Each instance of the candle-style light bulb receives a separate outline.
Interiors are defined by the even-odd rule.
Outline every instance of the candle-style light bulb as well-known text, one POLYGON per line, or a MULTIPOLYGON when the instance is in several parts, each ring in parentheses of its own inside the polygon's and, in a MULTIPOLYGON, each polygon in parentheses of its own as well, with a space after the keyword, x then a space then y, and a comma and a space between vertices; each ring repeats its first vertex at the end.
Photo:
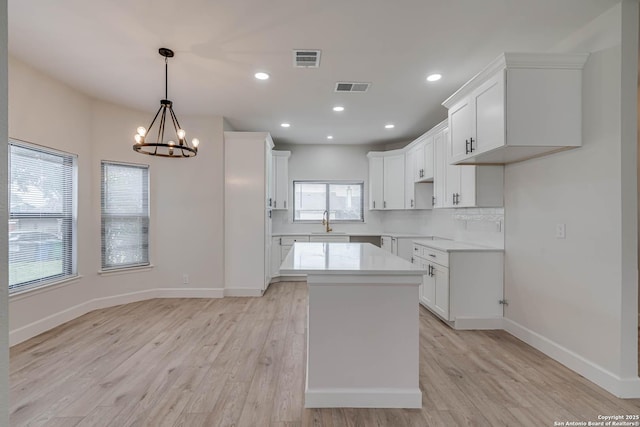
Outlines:
POLYGON ((143 139, 143 138, 140 134, 136 134, 134 137, 135 140, 137 144, 138 144, 142 143, 143 139))
POLYGON ((195 137, 192 141, 192 144, 194 148, 198 148, 200 141, 196 138, 195 137))
POLYGON ((177 134, 178 138, 180 139, 184 139, 184 138, 186 134, 186 132, 182 129, 178 129, 177 134))
POLYGON ((145 136, 147 131, 146 130, 144 127, 141 126, 137 128, 137 130, 138 134, 143 137, 145 136))

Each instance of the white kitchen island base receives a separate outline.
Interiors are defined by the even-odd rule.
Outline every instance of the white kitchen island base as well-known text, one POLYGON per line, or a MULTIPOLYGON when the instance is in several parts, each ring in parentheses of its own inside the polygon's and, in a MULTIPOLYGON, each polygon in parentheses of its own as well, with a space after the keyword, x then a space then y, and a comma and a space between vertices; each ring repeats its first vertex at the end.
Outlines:
POLYGON ((419 383, 419 289, 425 271, 370 244, 350 243, 296 243, 283 264, 281 270, 307 274, 309 293, 307 324, 307 352, 305 400, 305 408, 344 407, 381 408, 422 408, 422 398, 419 383), (309 268, 311 264, 295 257, 326 255, 323 268, 309 268), (359 257, 367 264, 358 269, 349 269, 350 257, 359 257))

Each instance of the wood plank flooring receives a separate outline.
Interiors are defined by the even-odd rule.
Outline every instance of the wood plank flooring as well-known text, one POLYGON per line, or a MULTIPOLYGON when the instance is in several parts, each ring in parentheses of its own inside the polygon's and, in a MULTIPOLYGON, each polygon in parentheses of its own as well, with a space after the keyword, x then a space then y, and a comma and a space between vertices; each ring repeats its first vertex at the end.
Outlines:
POLYGON ((11 348, 11 426, 99 427, 154 426, 272 426, 276 427, 317 426, 553 426, 555 421, 597 421, 597 415, 640 414, 640 400, 618 399, 503 331, 453 331, 424 309, 420 308, 420 385, 423 392, 422 410, 352 409, 304 409, 306 283, 280 283, 272 285, 262 298, 188 299, 157 299, 95 311, 11 348))

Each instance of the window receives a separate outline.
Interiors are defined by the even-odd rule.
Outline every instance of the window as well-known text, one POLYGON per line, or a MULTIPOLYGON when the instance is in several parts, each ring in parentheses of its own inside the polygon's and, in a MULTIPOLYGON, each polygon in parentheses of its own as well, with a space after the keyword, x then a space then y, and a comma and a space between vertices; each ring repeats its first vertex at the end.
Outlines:
POLYGON ((149 197, 148 166, 116 163, 103 161, 101 167, 102 172, 101 205, 102 218, 101 231, 101 264, 103 270, 149 265, 149 197))
POLYGON ((325 210, 329 212, 329 218, 331 222, 352 221, 364 222, 363 195, 363 182, 332 182, 310 181, 294 181, 294 221, 299 222, 306 221, 321 222, 325 210))
POLYGON ((76 156, 9 139, 9 188, 10 196, 8 249, 9 253, 9 293, 34 288, 76 275, 76 156))

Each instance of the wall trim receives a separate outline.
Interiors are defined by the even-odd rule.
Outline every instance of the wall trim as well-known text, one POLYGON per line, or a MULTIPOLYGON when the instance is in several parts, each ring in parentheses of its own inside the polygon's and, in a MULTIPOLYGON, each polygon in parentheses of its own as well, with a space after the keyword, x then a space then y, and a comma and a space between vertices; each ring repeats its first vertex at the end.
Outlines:
POLYGON ((264 293, 263 289, 255 288, 224 288, 224 297, 261 297, 264 293))
POLYGON ((16 345, 62 324, 95 310, 125 304, 156 298, 222 298, 224 293, 223 288, 157 288, 153 289, 105 297, 91 299, 48 316, 9 332, 9 342, 10 346, 16 345))
POLYGON ((504 318, 503 320, 504 330, 519 339, 528 344, 577 373, 616 396, 620 398, 640 398, 640 378, 636 377, 626 378, 621 378, 600 366, 586 359, 580 355, 545 337, 540 334, 517 323, 510 319, 504 318))
POLYGON ((422 408, 422 394, 420 388, 413 388, 306 388, 305 393, 305 408, 334 408, 339 407, 362 408, 422 408))

